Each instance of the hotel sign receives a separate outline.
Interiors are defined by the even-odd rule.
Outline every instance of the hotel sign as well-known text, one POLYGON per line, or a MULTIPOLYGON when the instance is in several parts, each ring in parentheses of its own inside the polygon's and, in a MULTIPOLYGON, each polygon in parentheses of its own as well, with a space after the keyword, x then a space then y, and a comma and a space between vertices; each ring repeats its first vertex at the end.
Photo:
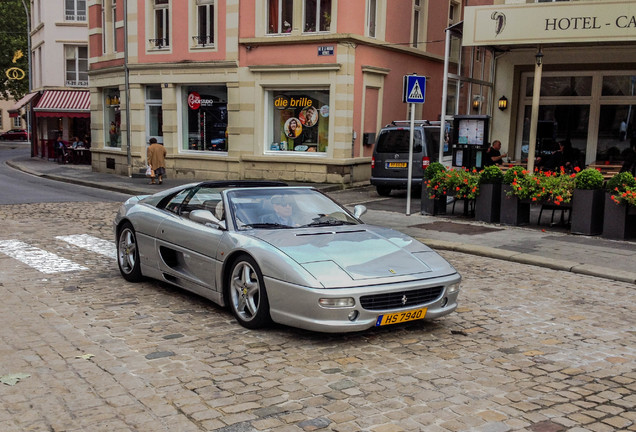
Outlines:
POLYGON ((577 2, 480 6, 464 8, 463 46, 536 44, 599 42, 636 41, 636 2, 577 2))

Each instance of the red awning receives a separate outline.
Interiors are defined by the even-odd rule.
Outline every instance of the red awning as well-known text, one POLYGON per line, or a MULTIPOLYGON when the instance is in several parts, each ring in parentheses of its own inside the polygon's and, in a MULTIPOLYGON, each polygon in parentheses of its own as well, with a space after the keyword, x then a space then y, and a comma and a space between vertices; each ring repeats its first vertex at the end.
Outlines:
POLYGON ((68 90, 45 90, 43 95, 34 108, 36 116, 41 117, 90 117, 90 92, 82 90, 78 91, 68 90))
POLYGON ((32 92, 34 93, 29 93, 23 97, 18 101, 8 110, 10 117, 17 117, 19 114, 19 110, 25 105, 32 101, 33 98, 39 94, 39 92, 32 92))

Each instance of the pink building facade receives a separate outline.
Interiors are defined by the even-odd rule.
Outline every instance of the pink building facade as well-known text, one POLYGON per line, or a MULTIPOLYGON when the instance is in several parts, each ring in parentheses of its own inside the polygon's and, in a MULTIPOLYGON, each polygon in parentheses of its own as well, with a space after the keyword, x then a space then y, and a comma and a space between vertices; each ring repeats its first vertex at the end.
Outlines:
POLYGON ((89 0, 89 40, 93 168, 101 172, 134 173, 144 166, 147 141, 154 136, 167 148, 168 175, 174 178, 211 179, 262 179, 349 184, 368 181, 374 136, 384 124, 408 118, 408 106, 402 102, 402 76, 413 73, 427 76, 426 103, 416 107, 416 119, 439 120, 443 81, 444 29, 461 18, 461 3, 448 0, 130 0, 89 0))

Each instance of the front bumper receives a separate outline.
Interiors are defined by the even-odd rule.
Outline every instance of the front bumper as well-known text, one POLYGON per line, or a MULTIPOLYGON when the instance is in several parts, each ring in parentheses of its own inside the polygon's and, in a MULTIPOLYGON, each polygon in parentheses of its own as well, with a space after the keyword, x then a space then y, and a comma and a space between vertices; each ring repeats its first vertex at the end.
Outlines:
POLYGON ((449 294, 449 287, 461 281, 461 276, 457 273, 448 276, 391 284, 375 285, 341 289, 313 289, 290 284, 276 279, 265 277, 265 283, 270 305, 270 314, 273 321, 278 323, 313 331, 332 333, 341 333, 361 331, 375 326, 379 316, 391 313, 407 311, 425 307, 427 311, 424 319, 428 320, 444 316, 454 311, 457 307, 457 299, 459 290, 449 294), (407 292, 419 289, 437 286, 444 286, 441 293, 435 300, 420 305, 382 310, 368 310, 361 307, 360 297, 376 294, 407 292), (328 308, 320 306, 318 301, 322 298, 354 298, 354 305, 350 307, 328 308), (350 320, 349 316, 352 311, 358 311, 355 320, 350 320))

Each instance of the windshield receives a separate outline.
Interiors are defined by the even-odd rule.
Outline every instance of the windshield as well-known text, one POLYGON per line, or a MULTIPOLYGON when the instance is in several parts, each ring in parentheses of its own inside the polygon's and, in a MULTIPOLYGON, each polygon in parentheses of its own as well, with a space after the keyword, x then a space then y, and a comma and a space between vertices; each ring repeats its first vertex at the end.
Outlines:
POLYGON ((227 191, 227 198, 236 226, 238 230, 255 228, 270 229, 284 229, 306 227, 340 225, 354 225, 360 223, 344 209, 323 194, 313 189, 305 188, 282 188, 238 189, 227 191))
MULTIPOLYGON (((409 153, 410 129, 390 129, 381 131, 376 148, 377 153, 409 153)), ((422 140, 420 130, 414 130, 414 152, 418 153, 422 152, 422 140)))

